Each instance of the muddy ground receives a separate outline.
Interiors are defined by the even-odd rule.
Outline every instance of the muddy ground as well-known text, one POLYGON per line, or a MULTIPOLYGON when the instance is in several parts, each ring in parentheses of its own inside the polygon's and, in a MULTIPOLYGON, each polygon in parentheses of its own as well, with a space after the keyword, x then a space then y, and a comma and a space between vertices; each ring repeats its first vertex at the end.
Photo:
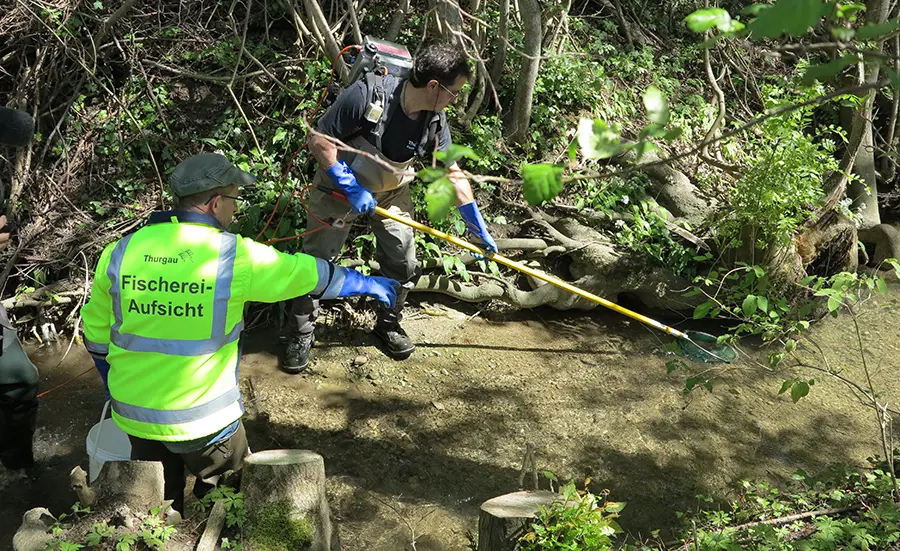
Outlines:
MULTIPOLYGON (((777 392, 784 377, 765 375, 743 363, 731 365, 711 394, 703 391, 683 396, 684 375, 666 374, 663 344, 670 339, 613 313, 536 311, 523 313, 479 312, 478 307, 420 295, 405 324, 419 348, 406 362, 390 361, 378 348, 364 318, 350 322, 342 313, 327 317, 318 338, 312 374, 292 377, 277 370, 277 355, 281 349, 276 329, 256 329, 246 339, 241 371, 246 388, 251 377, 259 399, 245 392, 251 448, 311 448, 325 457, 332 502, 345 550, 393 551, 410 548, 411 528, 415 530, 418 551, 467 549, 468 533, 477 531, 478 505, 486 499, 518 489, 522 459, 528 441, 538 446, 537 468, 552 471, 563 479, 592 477, 594 489, 609 488, 612 499, 628 502, 621 525, 636 535, 677 526, 675 512, 696 507, 698 492, 725 500, 738 480, 751 477, 785 481, 798 466, 814 473, 838 462, 863 467, 866 457, 878 452, 877 429, 870 411, 853 402, 842 386, 821 377, 809 397, 796 404, 777 392)), ((88 468, 84 440, 103 407, 99 377, 91 373, 42 398, 36 448, 40 465, 29 474, 0 471, 0 549, 8 548, 23 511, 39 505, 63 513, 75 500, 66 475, 76 463, 88 468)), ((900 396, 900 307, 891 296, 864 307, 865 344, 877 385, 889 396, 900 396)), ((32 356, 42 372, 42 390, 49 389, 91 366, 90 359, 77 345, 60 366, 65 342, 33 347, 32 356)), ((821 322, 814 334, 835 362, 844 362, 852 374, 858 364, 846 319, 821 322)))

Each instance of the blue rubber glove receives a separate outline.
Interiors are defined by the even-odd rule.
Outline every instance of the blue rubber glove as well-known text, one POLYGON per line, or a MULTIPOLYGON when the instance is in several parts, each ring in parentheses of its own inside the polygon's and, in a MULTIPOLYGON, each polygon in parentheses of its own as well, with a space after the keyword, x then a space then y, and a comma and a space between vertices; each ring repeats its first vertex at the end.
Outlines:
POLYGON ((389 278, 374 276, 365 276, 353 269, 340 267, 344 272, 344 281, 338 295, 340 297, 345 297, 363 295, 367 295, 372 297, 387 305, 391 308, 395 307, 398 289, 400 288, 400 284, 396 281, 389 278))
POLYGON ((472 236, 472 242, 479 246, 487 252, 492 253, 498 252, 497 244, 490 234, 483 217, 479 210, 477 203, 473 201, 457 208, 466 224, 467 229, 472 236))
POLYGON ((110 399, 110 395, 108 383, 108 375, 111 368, 110 365, 104 356, 97 356, 92 354, 92 356, 95 366, 103 381, 107 400, 110 399))
POLYGON ((365 213, 371 216, 375 211, 376 201, 372 193, 358 182, 350 167, 343 161, 340 160, 325 171, 328 174, 338 191, 344 194, 351 206, 354 213, 365 213))

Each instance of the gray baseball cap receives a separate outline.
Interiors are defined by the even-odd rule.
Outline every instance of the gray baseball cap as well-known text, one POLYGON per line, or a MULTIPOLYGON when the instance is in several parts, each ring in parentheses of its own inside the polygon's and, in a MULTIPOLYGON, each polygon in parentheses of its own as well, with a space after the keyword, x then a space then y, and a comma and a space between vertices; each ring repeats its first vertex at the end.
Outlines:
POLYGON ((189 158, 178 164, 170 177, 170 181, 172 192, 176 197, 184 197, 233 184, 242 187, 253 184, 256 180, 254 176, 236 167, 223 156, 215 153, 200 153, 189 158))

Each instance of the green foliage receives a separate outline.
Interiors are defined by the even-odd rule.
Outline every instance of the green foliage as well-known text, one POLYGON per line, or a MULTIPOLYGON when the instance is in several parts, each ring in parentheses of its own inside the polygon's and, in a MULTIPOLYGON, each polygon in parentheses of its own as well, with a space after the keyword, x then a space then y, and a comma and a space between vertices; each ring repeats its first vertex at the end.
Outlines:
POLYGON ((631 203, 631 220, 627 222, 621 220, 616 223, 618 230, 615 236, 615 242, 642 256, 652 258, 659 264, 668 267, 674 274, 685 274, 690 272, 696 256, 694 252, 687 248, 679 241, 673 238, 666 224, 666 216, 655 202, 642 200, 635 204, 631 203))
POLYGON ((571 481, 560 489, 561 499, 555 502, 548 508, 542 507, 537 519, 522 537, 518 548, 522 551, 557 551, 589 549, 593 551, 601 551, 613 548, 613 537, 622 531, 615 520, 624 507, 624 503, 607 502, 604 495, 596 495, 587 490, 590 480, 585 481, 585 490, 578 490, 571 481))
MULTIPOLYGON (((795 110, 788 115, 770 119, 761 124, 756 132, 747 134, 739 147, 735 141, 724 146, 725 152, 748 165, 741 177, 727 192, 727 212, 717 220, 718 239, 728 246, 736 247, 744 245, 762 250, 789 243, 800 225, 823 198, 822 176, 838 170, 838 163, 834 155, 836 144, 830 139, 815 140, 803 131, 811 124, 812 108, 795 110)), ((818 94, 818 88, 805 88, 799 97, 793 96, 780 86, 768 85, 762 88, 767 108, 776 108, 788 102, 804 99, 818 94)), ((840 137, 844 134, 837 128, 827 128, 840 137)))
POLYGON ((732 24, 732 20, 729 13, 725 10, 720 8, 707 8, 698 10, 694 12, 685 18, 685 22, 690 29, 695 32, 700 33, 707 31, 715 27, 721 31, 726 32, 731 29, 732 24))
POLYGON ((91 548, 103 546, 102 549, 113 548, 117 551, 130 551, 138 549, 148 549, 156 551, 160 551, 165 548, 166 544, 176 532, 175 528, 166 524, 160 515, 161 508, 153 508, 149 512, 133 530, 112 527, 104 520, 93 524, 89 532, 78 542, 64 538, 65 527, 63 522, 71 518, 77 518, 91 513, 91 509, 82 507, 77 501, 72 508, 71 513, 64 513, 59 515, 55 524, 51 527, 50 532, 55 538, 44 548, 44 551, 76 551, 86 547, 91 548))
POLYGON ((206 494, 198 503, 198 506, 204 513, 211 509, 214 504, 218 502, 222 502, 226 515, 226 526, 230 528, 233 527, 241 527, 245 522, 244 498, 243 493, 229 486, 219 486, 206 494))
POLYGON ((299 520, 292 518, 290 504, 270 504, 257 511, 252 512, 249 517, 248 541, 260 551, 278 551, 288 549, 303 549, 311 543, 313 526, 306 520, 299 520))
POLYGON ((602 120, 580 119, 577 135, 582 155, 585 159, 607 159, 632 149, 636 151, 639 160, 645 153, 659 149, 651 140, 651 138, 663 139, 670 142, 681 136, 682 132, 680 128, 667 126, 670 121, 670 112, 667 99, 661 90, 655 86, 649 86, 642 96, 648 120, 651 122, 640 130, 637 142, 625 145, 621 143, 620 130, 615 124, 610 124, 602 120))
POLYGON ((447 218, 454 203, 456 198, 456 189, 447 177, 442 177, 429 185, 425 193, 426 208, 429 219, 433 222, 441 221, 447 218))
POLYGON ((522 165, 521 170, 524 182, 524 196, 529 204, 535 206, 540 205, 556 197, 562 190, 562 175, 563 167, 551 164, 530 164, 526 163, 522 165))
POLYGON ((863 473, 843 468, 824 478, 814 478, 801 469, 793 474, 794 483, 783 490, 764 483, 742 482, 739 494, 723 509, 704 509, 682 518, 693 521, 698 527, 684 538, 691 548, 703 551, 725 550, 758 551, 832 551, 838 549, 893 549, 900 540, 900 508, 891 497, 892 483, 890 473, 878 468, 863 473), (763 524, 757 521, 783 518, 812 511, 850 508, 840 513, 823 513, 798 520, 771 525, 763 524), (745 523, 750 525, 740 531, 733 527, 745 523))

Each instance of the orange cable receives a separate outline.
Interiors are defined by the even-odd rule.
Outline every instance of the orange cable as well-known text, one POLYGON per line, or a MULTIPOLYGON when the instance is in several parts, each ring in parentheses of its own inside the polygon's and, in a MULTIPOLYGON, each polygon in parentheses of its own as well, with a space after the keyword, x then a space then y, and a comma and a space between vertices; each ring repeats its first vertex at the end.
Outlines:
POLYGON ((64 386, 65 386, 95 369, 96 368, 92 367, 86 370, 80 374, 52 388, 37 395, 37 398, 41 398, 46 395, 64 386))
MULTIPOLYGON (((305 148, 307 144, 302 144, 292 155, 283 173, 283 177, 282 182, 276 202, 270 215, 261 231, 256 235, 256 240, 260 239, 270 225, 276 213, 285 188, 287 183, 288 177, 297 154, 305 148)), ((328 83, 310 117, 310 121, 314 118, 326 98, 334 79, 336 64, 342 59, 342 55, 347 51, 354 48, 361 49, 361 45, 350 45, 342 49, 339 53, 337 59, 332 62, 332 67, 328 83)), ((287 240, 281 237, 280 239, 267 241, 266 243, 287 240)), ((306 234, 291 237, 295 239, 308 234, 306 234)), ((283 218, 284 212, 276 227, 277 228, 283 218)))

